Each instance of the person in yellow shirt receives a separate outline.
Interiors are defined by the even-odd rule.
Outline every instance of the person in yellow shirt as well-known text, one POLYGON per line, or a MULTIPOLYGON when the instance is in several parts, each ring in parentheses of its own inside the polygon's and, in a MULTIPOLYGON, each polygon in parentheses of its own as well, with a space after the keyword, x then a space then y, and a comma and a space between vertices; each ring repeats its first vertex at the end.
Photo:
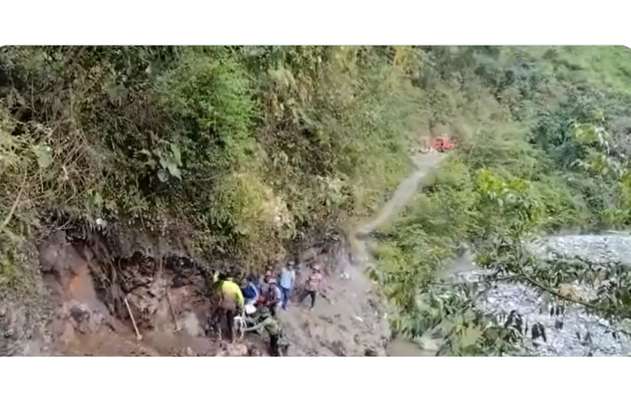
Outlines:
POLYGON ((227 336, 229 340, 233 340, 233 328, 234 318, 237 314, 242 312, 244 307, 244 298, 241 290, 238 284, 232 278, 227 276, 224 274, 219 274, 220 288, 220 307, 223 313, 222 316, 227 321, 227 336))

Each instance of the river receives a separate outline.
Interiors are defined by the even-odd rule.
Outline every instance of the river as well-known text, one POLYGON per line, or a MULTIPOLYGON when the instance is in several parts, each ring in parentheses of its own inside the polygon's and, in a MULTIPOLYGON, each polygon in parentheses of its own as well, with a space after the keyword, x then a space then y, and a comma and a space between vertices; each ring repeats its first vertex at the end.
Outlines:
MULTIPOLYGON (((631 339, 628 321, 611 320, 587 310, 583 305, 567 302, 529 284, 515 281, 484 281, 485 271, 476 267, 469 253, 454 262, 444 273, 445 281, 451 281, 456 288, 461 283, 477 284, 478 290, 474 305, 498 324, 505 324, 512 311, 520 315, 523 323, 521 340, 512 356, 622 356, 631 354, 631 339), (545 335, 533 338, 532 329, 538 324, 543 326, 545 335)), ((620 262, 631 265, 631 234, 623 232, 609 232, 601 234, 546 236, 526 244, 526 248, 537 258, 547 259, 559 256, 566 258, 578 257, 596 263, 620 262)), ((401 340, 392 344, 392 355, 407 355, 424 356, 428 353, 415 344, 401 340)), ((596 290, 584 282, 577 281, 570 286, 585 300, 595 297, 596 290)))

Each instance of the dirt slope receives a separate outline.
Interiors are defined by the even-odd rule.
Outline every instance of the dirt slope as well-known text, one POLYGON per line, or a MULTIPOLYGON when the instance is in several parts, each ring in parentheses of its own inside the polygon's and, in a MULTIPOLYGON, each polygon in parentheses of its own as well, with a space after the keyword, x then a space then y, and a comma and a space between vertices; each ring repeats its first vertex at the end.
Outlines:
MULTIPOLYGON (((110 246, 95 247, 90 241, 74 239, 67 231, 58 230, 39 245, 40 279, 37 283, 45 288, 45 302, 30 305, 39 309, 49 306, 49 315, 36 325, 34 316, 16 301, 4 300, 0 305, 0 354, 43 355, 209 355, 234 355, 265 354, 265 346, 260 337, 248 336, 244 342, 229 344, 206 337, 204 329, 210 306, 205 290, 204 276, 188 257, 171 255, 157 260, 147 251, 125 252, 104 265, 97 254, 110 246), (143 338, 137 339, 127 310, 121 303, 121 297, 125 295, 143 338), (160 259, 166 264, 161 270, 160 259)), ((326 291, 318 299, 315 309, 310 312, 306 303, 300 306, 295 296, 288 311, 278 314, 291 345, 288 355, 345 355, 350 356, 385 355, 390 334, 384 301, 366 275, 366 270, 372 262, 367 241, 368 234, 391 219, 413 196, 422 182, 444 156, 436 154, 426 154, 413 159, 418 168, 402 182, 391 198, 374 218, 360 225, 351 235, 351 244, 339 242, 326 248, 308 251, 299 260, 298 294, 307 272, 306 263, 317 259, 327 271, 326 291)))
MULTIPOLYGON (((402 210, 418 191, 419 186, 438 165, 446 155, 433 152, 425 154, 414 156, 415 171, 402 181, 392 196, 373 218, 359 225, 351 235, 351 253, 339 252, 328 266, 329 271, 325 299, 318 300, 313 311, 308 310, 309 298, 301 306, 296 304, 280 315, 286 333, 292 344, 289 355, 341 355, 352 356, 375 355, 386 355, 386 346, 391 338, 384 301, 367 275, 367 271, 372 263, 372 258, 369 249, 369 234, 390 221, 398 212, 402 210)), ((303 278, 307 274, 303 268, 303 278)))

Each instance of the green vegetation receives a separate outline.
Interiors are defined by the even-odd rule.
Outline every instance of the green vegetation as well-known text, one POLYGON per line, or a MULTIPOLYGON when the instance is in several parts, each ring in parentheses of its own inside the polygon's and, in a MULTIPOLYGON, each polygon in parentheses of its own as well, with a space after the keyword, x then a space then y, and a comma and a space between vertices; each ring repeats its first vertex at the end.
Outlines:
POLYGON ((407 145, 421 123, 418 112, 420 97, 409 76, 417 51, 408 48, 284 47, 5 47, 0 50, 0 194, 0 282, 15 288, 28 282, 23 269, 26 262, 19 245, 45 232, 44 214, 55 210, 92 225, 99 217, 115 224, 187 238, 189 249, 198 256, 227 258, 246 265, 260 265, 293 251, 293 244, 341 227, 349 218, 369 213, 408 170, 407 145))
POLYGON ((631 208, 628 201, 630 168, 627 159, 631 138, 628 111, 631 100, 631 75, 623 69, 631 67, 631 52, 616 48, 442 48, 428 51, 425 65, 442 71, 424 80, 422 85, 431 98, 439 98, 430 104, 435 119, 448 126, 462 141, 450 159, 440 170, 433 185, 429 186, 402 218, 380 233, 383 239, 379 255, 381 280, 387 294, 401 311, 394 321, 395 330, 409 337, 438 334, 448 338, 441 352, 449 354, 493 354, 505 352, 510 346, 508 332, 500 330, 470 307, 470 290, 441 282, 442 271, 458 253, 463 242, 474 246, 480 264, 487 266, 497 263, 499 245, 508 241, 514 244, 527 235, 564 229, 596 230, 606 228, 625 228, 631 221, 631 208), (602 57, 604 61, 594 61, 594 57, 602 57))
POLYGON ((508 347, 506 331, 492 327, 467 303, 469 291, 440 283, 442 269, 466 242, 475 248, 482 264, 491 264, 497 257, 497 244, 517 240, 529 234, 570 228, 593 229, 627 227, 631 222, 631 177, 627 157, 631 151, 631 51, 617 47, 426 47, 19 47, 2 47, 0 53, 0 287, 27 289, 25 245, 46 230, 43 216, 52 209, 92 224, 98 219, 186 238, 196 256, 228 258, 247 266, 257 266, 292 252, 295 244, 343 227, 351 220, 368 215, 409 170, 408 147, 422 135, 454 134, 459 145, 434 179, 401 219, 380 233, 379 276, 384 291, 399 311, 392 323, 397 331, 412 338, 438 330, 449 337, 446 354, 500 353, 508 347))

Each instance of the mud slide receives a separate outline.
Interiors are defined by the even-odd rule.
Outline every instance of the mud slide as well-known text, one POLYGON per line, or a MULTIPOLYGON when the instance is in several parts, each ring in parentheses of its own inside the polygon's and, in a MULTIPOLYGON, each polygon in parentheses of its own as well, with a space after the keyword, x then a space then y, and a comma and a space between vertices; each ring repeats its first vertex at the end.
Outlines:
MULTIPOLYGON (((446 155, 432 151, 426 154, 417 155, 412 158, 416 168, 412 174, 402 181, 388 202, 384 205, 379 213, 372 219, 357 227, 352 237, 352 249, 354 265, 350 269, 354 277, 368 284, 370 280, 366 278, 366 273, 374 262, 369 248, 370 233, 390 222, 411 200, 417 192, 419 187, 438 166, 446 155)), ((416 344, 397 338, 387 344, 387 354, 391 356, 426 356, 430 354, 420 349, 416 344)))
MULTIPOLYGON (((372 219, 359 225, 350 235, 350 253, 341 251, 328 257, 334 259, 331 265, 324 264, 327 270, 327 285, 325 291, 312 310, 308 308, 310 302, 300 302, 296 299, 289 310, 280 314, 280 318, 289 340, 292 344, 289 355, 327 355, 350 356, 373 355, 384 356, 390 353, 394 355, 408 355, 400 352, 385 351, 390 341, 390 332, 386 309, 381 298, 367 274, 372 261, 368 240, 370 233, 387 223, 408 204, 418 190, 419 186, 445 156, 436 152, 413 157, 415 171, 402 181, 392 196, 372 219)), ((309 271, 304 267, 299 267, 299 285, 309 271)), ((310 258, 300 258, 304 261, 310 258)))
POLYGON ((355 233, 355 237, 363 237, 371 233, 388 222, 395 215, 406 206, 416 193, 420 184, 438 165, 446 155, 432 151, 428 153, 417 155, 413 157, 413 162, 416 168, 414 172, 401 182, 392 196, 372 220, 368 221, 356 228, 355 233))
MULTIPOLYGON (((266 345, 261 342, 262 337, 249 336, 233 345, 206 336, 203 326, 211 305, 204 293, 205 287, 204 276, 189 258, 172 256, 157 260, 145 252, 124 253, 104 265, 97 251, 105 246, 100 240, 75 239, 68 233, 60 229, 40 244, 39 254, 42 283, 49 291, 47 300, 51 313, 35 333, 17 337, 9 352, 0 341, 0 354, 47 355, 232 355, 265 354, 266 345), (120 305, 120 296, 125 296, 125 306, 120 305), (134 321, 140 334, 134 333, 134 321)), ((444 156, 436 152, 413 158, 416 168, 401 184, 374 218, 360 225, 351 235, 351 252, 342 240, 331 246, 319 247, 300 256, 297 289, 288 311, 281 311, 279 317, 291 346, 288 355, 303 356, 348 356, 385 355, 391 336, 384 301, 366 274, 372 259, 368 247, 369 234, 389 221, 410 201, 427 175, 437 166, 444 156), (308 302, 299 302, 300 286, 309 272, 306 264, 315 260, 323 264, 326 272, 326 287, 311 311, 308 302)), ((11 324, 7 331, 27 331, 20 325, 20 307, 0 312, 0 326, 11 324)))

